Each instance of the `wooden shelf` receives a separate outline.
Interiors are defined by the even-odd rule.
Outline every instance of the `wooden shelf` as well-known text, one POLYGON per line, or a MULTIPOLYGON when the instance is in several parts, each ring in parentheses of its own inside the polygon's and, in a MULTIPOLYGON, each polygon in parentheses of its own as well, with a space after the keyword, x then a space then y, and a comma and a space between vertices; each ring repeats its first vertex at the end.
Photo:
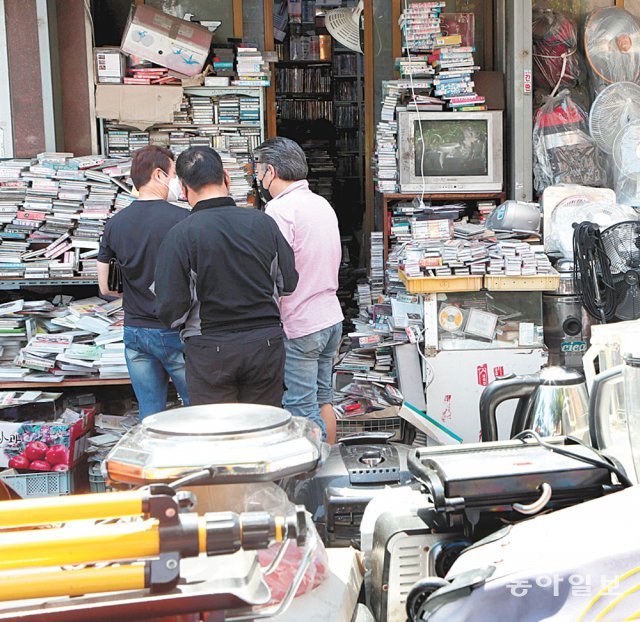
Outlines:
POLYGON ((48 388, 65 387, 113 386, 124 385, 130 385, 132 381, 128 378, 107 379, 93 378, 81 378, 65 380, 61 382, 30 382, 18 381, 14 382, 8 381, 4 381, 0 382, 0 390, 24 389, 44 387, 48 388))
MULTIPOLYGON (((498 192, 488 192, 438 193, 434 193, 424 192, 424 199, 428 201, 452 201, 494 200, 499 204, 503 203, 506 199, 506 195, 504 191, 498 192)), ((376 193, 381 196, 383 209, 383 240, 384 260, 385 266, 387 261, 390 229, 390 212, 391 208, 390 203, 397 201, 411 201, 416 197, 420 197, 422 193, 376 193)))
POLYGON ((300 99, 307 100, 311 99, 326 100, 331 100, 332 98, 331 93, 324 92, 318 93, 302 93, 284 92, 280 92, 275 96, 279 99, 300 99))
MULTIPOLYGON (((500 191, 496 192, 479 192, 457 193, 435 193, 425 192, 424 197, 429 200, 470 200, 483 199, 488 200, 495 199, 499 199, 504 203, 504 192, 500 191)), ((413 198, 421 196, 421 192, 415 193, 390 193, 381 195, 385 201, 396 200, 412 200, 413 198)))
POLYGON ((287 61, 278 61, 275 66, 307 66, 314 65, 331 66, 333 61, 311 60, 291 60, 287 61))

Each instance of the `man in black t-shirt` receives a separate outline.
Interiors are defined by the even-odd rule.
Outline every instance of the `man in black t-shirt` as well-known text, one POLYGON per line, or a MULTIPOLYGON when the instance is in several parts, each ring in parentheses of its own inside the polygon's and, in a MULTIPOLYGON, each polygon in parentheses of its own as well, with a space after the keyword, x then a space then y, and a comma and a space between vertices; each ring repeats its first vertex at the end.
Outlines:
POLYGON ((132 159, 131 178, 139 193, 139 198, 107 222, 101 242, 98 258, 98 276, 100 289, 103 295, 119 296, 117 292, 110 291, 108 285, 109 262, 114 257, 121 267, 123 280, 124 333, 125 355, 132 383, 139 405, 139 419, 165 410, 170 376, 184 404, 189 404, 185 375, 185 367, 182 343, 178 331, 165 329, 156 314, 156 298, 152 290, 158 250, 168 232, 189 215, 188 211, 171 204, 166 200, 178 200, 180 185, 176 177, 173 155, 170 150, 150 145, 136 151, 132 159))

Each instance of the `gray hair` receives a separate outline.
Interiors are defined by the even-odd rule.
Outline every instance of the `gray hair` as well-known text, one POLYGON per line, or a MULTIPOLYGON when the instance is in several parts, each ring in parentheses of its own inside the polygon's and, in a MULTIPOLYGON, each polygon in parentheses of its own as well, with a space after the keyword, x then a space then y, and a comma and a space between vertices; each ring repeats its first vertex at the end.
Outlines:
POLYGON ((305 154, 301 147, 294 141, 290 139, 282 137, 276 137, 264 141, 255 151, 254 155, 257 162, 264 164, 273 166, 278 177, 285 181, 295 181, 306 179, 308 172, 308 167, 305 154))

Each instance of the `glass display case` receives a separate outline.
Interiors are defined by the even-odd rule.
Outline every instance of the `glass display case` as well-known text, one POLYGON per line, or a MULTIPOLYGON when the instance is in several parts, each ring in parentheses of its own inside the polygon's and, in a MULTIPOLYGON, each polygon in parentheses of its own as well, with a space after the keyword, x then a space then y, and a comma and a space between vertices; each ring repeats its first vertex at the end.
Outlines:
POLYGON ((438 350, 465 350, 507 348, 543 348, 543 330, 542 297, 540 292, 498 292, 482 291, 478 292, 437 294, 431 308, 432 313, 437 312, 438 350))

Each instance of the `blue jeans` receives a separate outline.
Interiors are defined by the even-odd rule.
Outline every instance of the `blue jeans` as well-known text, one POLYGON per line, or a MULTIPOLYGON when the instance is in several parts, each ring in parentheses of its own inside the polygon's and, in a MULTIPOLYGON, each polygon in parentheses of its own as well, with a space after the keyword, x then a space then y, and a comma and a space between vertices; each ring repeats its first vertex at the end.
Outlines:
POLYGON ((286 391, 283 398, 283 407, 295 416, 304 416, 318 424, 326 436, 326 427, 320 415, 320 405, 331 404, 333 400, 332 378, 333 362, 341 341, 342 331, 342 322, 303 337, 285 340, 285 381, 286 391))
POLYGON ((189 404, 185 374, 185 366, 182 343, 178 331, 173 330, 124 326, 125 356, 133 388, 139 404, 139 416, 140 420, 150 415, 166 410, 169 376, 173 382, 185 406, 189 404))

